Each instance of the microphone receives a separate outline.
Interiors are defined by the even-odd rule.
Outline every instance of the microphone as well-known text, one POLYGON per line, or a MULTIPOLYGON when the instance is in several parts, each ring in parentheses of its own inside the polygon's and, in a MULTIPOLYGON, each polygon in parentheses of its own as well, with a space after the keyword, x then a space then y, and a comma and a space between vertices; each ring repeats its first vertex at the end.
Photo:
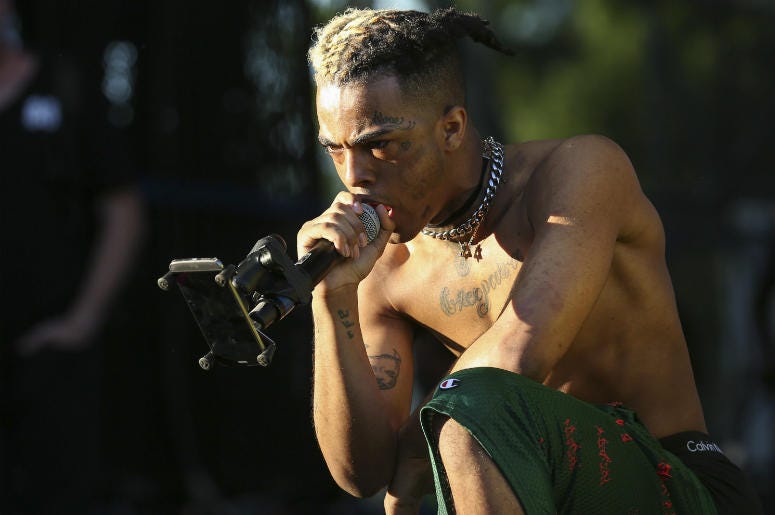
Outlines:
MULTIPOLYGON (((331 242, 322 238, 303 256, 294 264, 298 267, 310 277, 313 287, 323 279, 333 267, 346 258, 339 253, 331 242)), ((367 204, 363 204, 363 212, 359 217, 364 226, 368 242, 372 242, 378 234, 380 229, 380 224, 378 216, 373 207, 367 204)))
MULTIPOLYGON (((262 329, 283 318, 297 306, 306 304, 310 301, 313 288, 339 263, 345 259, 335 248, 332 242, 324 239, 318 240, 309 251, 295 263, 291 263, 285 252, 287 244, 278 236, 274 235, 258 241, 246 259, 240 264, 231 280, 234 287, 241 291, 254 296, 260 294, 256 305, 248 315, 262 329), (275 274, 266 274, 267 269, 275 274), (277 282, 278 274, 283 279, 277 282)), ((378 235, 380 228, 379 218, 373 207, 367 204, 362 204, 363 212, 359 217, 364 226, 368 242, 372 242, 378 235)))

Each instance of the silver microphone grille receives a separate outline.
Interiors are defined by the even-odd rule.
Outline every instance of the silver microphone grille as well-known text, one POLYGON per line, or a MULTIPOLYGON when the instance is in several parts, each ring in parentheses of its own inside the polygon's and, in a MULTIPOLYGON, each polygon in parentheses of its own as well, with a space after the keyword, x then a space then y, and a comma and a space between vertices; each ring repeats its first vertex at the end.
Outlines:
POLYGON ((377 237, 380 229, 380 225, 379 218, 374 208, 367 204, 362 204, 363 212, 359 217, 364 226, 368 241, 371 242, 377 237))

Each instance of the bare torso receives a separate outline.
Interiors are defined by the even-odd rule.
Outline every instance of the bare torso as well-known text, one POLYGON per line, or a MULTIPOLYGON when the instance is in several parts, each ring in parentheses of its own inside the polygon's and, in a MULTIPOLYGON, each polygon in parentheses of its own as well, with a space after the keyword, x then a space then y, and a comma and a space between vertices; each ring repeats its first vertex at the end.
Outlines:
MULTIPOLYGON (((567 349, 547 374, 532 378, 583 400, 595 403, 619 401, 634 409, 653 434, 660 437, 686 430, 706 430, 664 256, 664 237, 660 219, 652 206, 644 196, 640 204, 632 206, 633 217, 617 240, 608 276, 597 300, 567 349)), ((481 242, 482 260, 460 258, 458 244, 420 236, 407 243, 389 245, 375 270, 374 279, 381 281, 386 300, 394 310, 427 328, 457 357, 491 327, 508 305, 525 258, 530 255, 534 232, 527 208, 531 179, 542 171, 541 164, 560 142, 527 143, 508 147, 506 157, 504 179, 488 218, 492 233, 481 242)))

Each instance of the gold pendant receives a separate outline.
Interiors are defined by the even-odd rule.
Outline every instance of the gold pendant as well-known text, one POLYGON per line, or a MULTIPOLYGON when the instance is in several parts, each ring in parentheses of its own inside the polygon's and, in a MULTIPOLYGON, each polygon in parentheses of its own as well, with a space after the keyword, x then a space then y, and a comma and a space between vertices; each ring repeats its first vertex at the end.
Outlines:
POLYGON ((478 262, 482 259, 482 252, 481 245, 477 243, 473 256, 478 262))
POLYGON ((463 259, 467 259, 472 256, 471 250, 470 248, 470 244, 465 242, 459 242, 460 247, 460 251, 459 256, 465 258, 463 259))

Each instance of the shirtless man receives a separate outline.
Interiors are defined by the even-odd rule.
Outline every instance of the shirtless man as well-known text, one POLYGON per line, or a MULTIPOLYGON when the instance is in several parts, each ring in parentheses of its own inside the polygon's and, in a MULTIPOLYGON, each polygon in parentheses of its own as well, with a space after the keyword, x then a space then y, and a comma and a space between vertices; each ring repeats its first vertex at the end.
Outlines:
POLYGON ((370 496, 387 485, 386 513, 415 513, 433 478, 441 513, 713 513, 715 508, 750 514, 755 505, 737 468, 724 457, 707 433, 664 256, 664 233, 658 214, 641 190, 630 160, 614 142, 596 135, 502 146, 481 136, 469 121, 455 39, 466 36, 502 51, 485 20, 450 9, 429 14, 407 11, 370 11, 350 9, 318 30, 309 58, 315 72, 320 141, 331 156, 346 191, 339 193, 330 208, 300 229, 297 245, 301 256, 319 239, 331 240, 345 259, 315 288, 312 305, 315 328, 313 416, 323 457, 338 485, 355 496, 370 496), (458 359, 422 409, 411 414, 413 337, 418 327, 431 332, 458 359), (379 235, 368 244, 359 217, 365 203, 375 206, 382 226, 379 235))

